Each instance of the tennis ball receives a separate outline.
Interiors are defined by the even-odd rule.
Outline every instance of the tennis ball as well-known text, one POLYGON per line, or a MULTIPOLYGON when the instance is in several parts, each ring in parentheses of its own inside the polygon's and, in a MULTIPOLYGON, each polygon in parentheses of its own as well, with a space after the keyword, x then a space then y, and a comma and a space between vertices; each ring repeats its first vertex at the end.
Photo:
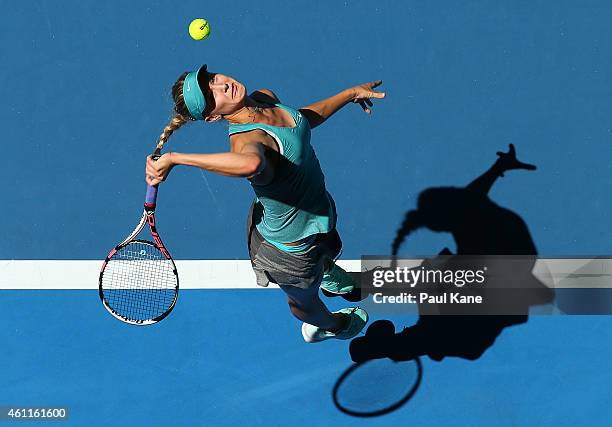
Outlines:
POLYGON ((189 26, 189 33, 191 37, 195 40, 204 40, 209 36, 210 32, 210 26, 208 22, 204 19, 199 18, 192 21, 189 26))

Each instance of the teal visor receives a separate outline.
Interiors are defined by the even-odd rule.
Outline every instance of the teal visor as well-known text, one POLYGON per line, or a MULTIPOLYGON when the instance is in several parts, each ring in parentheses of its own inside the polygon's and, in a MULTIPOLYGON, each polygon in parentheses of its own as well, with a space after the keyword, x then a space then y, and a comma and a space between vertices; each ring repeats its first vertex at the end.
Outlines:
POLYGON ((183 97, 186 105, 193 119, 198 120, 203 120, 204 118, 203 113, 206 107, 206 100, 202 91, 198 83, 198 75, 200 71, 206 72, 207 65, 202 65, 197 71, 191 72, 185 77, 183 85, 183 97))

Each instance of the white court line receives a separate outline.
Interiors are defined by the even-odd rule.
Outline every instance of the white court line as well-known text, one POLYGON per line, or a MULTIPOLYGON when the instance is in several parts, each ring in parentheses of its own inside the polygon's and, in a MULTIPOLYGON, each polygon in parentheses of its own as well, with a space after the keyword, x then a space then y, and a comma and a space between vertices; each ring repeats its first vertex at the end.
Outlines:
MULTIPOLYGON (((97 289, 99 273, 103 261, 96 260, 0 260, 0 289, 97 289)), ((179 274, 180 289, 266 289, 256 285, 255 277, 249 260, 177 260, 176 263, 179 274)), ((568 259, 539 259, 534 269, 534 274, 551 288, 612 288, 612 258, 592 259, 585 264, 585 259, 568 259)), ((338 264, 347 271, 361 271, 361 260, 339 260, 338 264)), ((268 288, 277 288, 272 285, 268 288)))
MULTIPOLYGON (((91 260, 0 260, 0 290, 19 289, 70 289, 74 290, 83 289, 93 290, 98 288, 99 273, 103 261, 91 260)), ((181 289, 266 289, 256 285, 254 274, 249 260, 175 260, 179 276, 179 285, 181 289)), ((359 271, 361 267, 360 260, 339 260, 338 264, 343 268, 349 271, 359 271)), ((274 284, 267 288, 278 288, 274 284)))

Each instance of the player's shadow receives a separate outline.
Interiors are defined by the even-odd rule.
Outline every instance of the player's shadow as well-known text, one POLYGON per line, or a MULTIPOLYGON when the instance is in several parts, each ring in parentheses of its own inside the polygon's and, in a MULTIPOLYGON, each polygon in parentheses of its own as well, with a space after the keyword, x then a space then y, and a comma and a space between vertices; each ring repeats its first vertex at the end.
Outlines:
MULTIPOLYGON (((474 305, 470 306, 470 315, 464 314, 456 304, 435 304, 419 305, 419 318, 416 324, 396 333, 388 324, 384 326, 376 321, 368 330, 365 336, 354 339, 350 346, 351 358, 356 361, 387 357, 396 360, 410 360, 422 355, 438 360, 452 356, 475 360, 487 350, 506 327, 527 322, 530 305, 547 303, 552 300, 552 292, 531 273, 536 260, 537 250, 525 221, 516 213, 493 202, 488 195, 494 183, 508 171, 516 169, 535 170, 535 166, 517 161, 513 145, 507 153, 498 153, 499 158, 489 169, 464 188, 456 187, 429 188, 419 194, 417 210, 408 211, 392 245, 392 253, 396 256, 403 241, 414 231, 424 228, 436 232, 450 232, 455 240, 457 256, 453 256, 447 248, 438 257, 426 262, 429 269, 433 263, 438 269, 442 264, 445 269, 476 269, 484 264, 489 266, 486 288, 479 290, 485 301, 474 316, 474 305), (514 262, 497 262, 499 256, 518 255, 514 262), (376 331, 386 330, 385 335, 376 331)), ((367 272, 365 277, 361 277, 361 283, 372 283, 367 272)), ((363 299, 366 295, 355 293, 349 299, 363 299)))

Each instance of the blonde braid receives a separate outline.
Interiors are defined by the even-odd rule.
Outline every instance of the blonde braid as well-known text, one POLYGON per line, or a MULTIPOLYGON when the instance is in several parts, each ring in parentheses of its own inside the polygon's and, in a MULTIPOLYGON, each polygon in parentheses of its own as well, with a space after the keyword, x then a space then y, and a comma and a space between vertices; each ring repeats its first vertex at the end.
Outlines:
POLYGON ((184 72, 173 85, 171 92, 174 103, 174 108, 175 114, 163 130, 159 138, 157 149, 161 150, 164 145, 172 134, 176 130, 186 123, 193 120, 187 107, 185 104, 183 96, 183 85, 185 77, 188 75, 188 72, 184 72))
POLYGON ((166 126, 160 136, 157 146, 158 150, 162 148, 174 131, 175 131, 183 125, 191 120, 177 113, 166 126))

